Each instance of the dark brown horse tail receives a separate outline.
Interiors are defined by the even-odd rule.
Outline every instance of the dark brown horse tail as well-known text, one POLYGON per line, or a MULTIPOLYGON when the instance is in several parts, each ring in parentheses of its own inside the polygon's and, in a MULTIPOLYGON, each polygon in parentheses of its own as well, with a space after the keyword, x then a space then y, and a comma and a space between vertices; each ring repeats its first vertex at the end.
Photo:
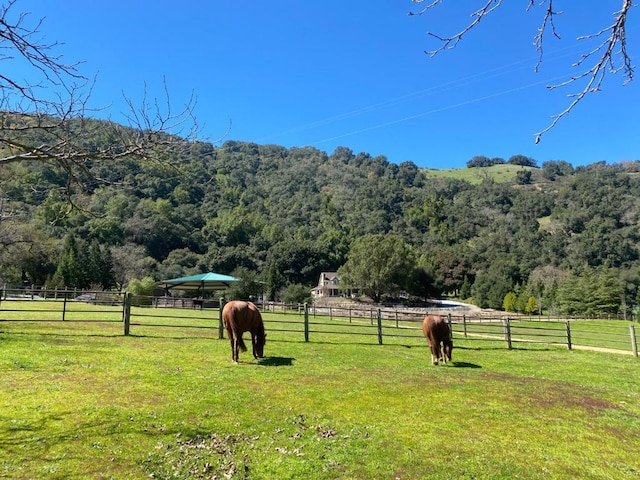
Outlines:
POLYGON ((241 335, 240 333, 240 336, 237 336, 237 343, 240 350, 240 351, 245 352, 247 351, 247 348, 241 335))

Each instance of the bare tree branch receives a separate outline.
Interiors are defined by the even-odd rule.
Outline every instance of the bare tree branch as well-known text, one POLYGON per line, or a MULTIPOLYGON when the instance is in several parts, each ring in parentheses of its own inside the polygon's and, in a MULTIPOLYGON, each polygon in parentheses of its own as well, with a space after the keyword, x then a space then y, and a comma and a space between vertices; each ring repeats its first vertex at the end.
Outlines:
MULTIPOLYGON (((569 114, 579 102, 583 100, 588 94, 600 91, 607 72, 615 74, 623 70, 626 84, 633 80, 634 68, 627 50, 626 24, 629 12, 633 6, 633 0, 622 0, 622 6, 620 10, 613 13, 614 20, 612 24, 595 33, 581 36, 576 40, 595 39, 603 40, 598 46, 582 56, 571 66, 582 70, 565 81, 558 84, 547 86, 549 90, 581 84, 581 89, 569 96, 572 100, 564 110, 553 116, 550 124, 535 135, 535 143, 539 142, 542 136, 554 128, 561 119, 569 114), (591 65, 586 64, 593 61, 591 65)), ((430 32, 426 34, 440 41, 440 47, 424 52, 432 57, 444 50, 454 49, 466 34, 479 24, 481 20, 493 12, 502 5, 503 0, 484 0, 485 2, 481 8, 471 13, 472 20, 460 31, 451 35, 444 36, 430 32)), ((553 0, 542 0, 537 4, 546 8, 538 32, 534 38, 534 45, 540 56, 534 70, 537 72, 542 62, 544 52, 543 48, 544 38, 549 29, 554 37, 561 39, 554 22, 556 16, 563 13, 553 9, 553 0)), ((437 6, 443 3, 443 0, 430 0, 423 8, 415 12, 409 12, 409 15, 425 15, 437 6)), ((526 9, 528 13, 535 5, 535 0, 529 0, 526 9)), ((425 3, 425 0, 411 0, 415 3, 425 3)))
MULTIPOLYGON (((553 11, 553 0, 548 0, 545 14, 541 25, 538 29, 538 33, 534 38, 534 44, 539 54, 539 58, 534 70, 537 73, 542 62, 543 58, 543 45, 544 35, 549 27, 551 28, 553 36, 560 40, 560 36, 556 29, 554 21, 555 16, 563 13, 553 11)), ((533 5, 534 7, 534 0, 531 0, 527 8, 528 13, 533 5)))
MULTIPOLYGON (((467 26, 457 33, 453 35, 444 37, 430 31, 426 34, 439 40, 441 44, 438 49, 425 51, 425 53, 432 57, 441 51, 455 48, 462 39, 464 35, 472 29, 484 18, 496 9, 502 4, 502 0, 486 0, 486 3, 477 11, 471 13, 472 20, 467 26)), ((409 15, 423 15, 439 4, 444 0, 434 0, 428 4, 421 10, 417 12, 410 12, 409 15)), ((425 0, 411 0, 416 3, 423 3, 425 0)))
POLYGON ((29 13, 14 12, 17 0, 9 0, 0 7, 0 59, 5 65, 3 72, 11 71, 6 65, 18 64, 29 66, 33 75, 29 80, 20 80, 0 72, 0 166, 22 161, 52 162, 67 175, 67 196, 71 194, 73 185, 81 186, 88 179, 93 179, 90 168, 98 162, 112 162, 124 159, 151 160, 170 166, 181 157, 181 152, 188 150, 198 134, 198 125, 194 113, 196 102, 193 94, 179 110, 173 110, 168 88, 164 81, 164 98, 148 100, 146 90, 140 106, 136 106, 130 98, 124 97, 128 110, 124 115, 129 125, 123 126, 111 120, 99 121, 91 119, 100 110, 89 108, 89 101, 95 83, 78 72, 79 63, 65 63, 56 51, 60 44, 46 42, 39 32, 42 22, 29 23, 29 13))
POLYGON ((582 99, 589 94, 600 91, 607 72, 615 74, 622 70, 625 77, 625 84, 633 80, 634 68, 626 47, 626 23, 628 12, 633 5, 631 0, 623 0, 623 5, 621 10, 614 13, 614 23, 594 34, 579 37, 578 40, 598 38, 603 40, 598 46, 582 56, 579 60, 571 66, 581 68, 587 60, 595 59, 593 65, 567 80, 559 84, 548 86, 550 90, 567 86, 582 81, 586 82, 581 90, 568 96, 572 99, 569 105, 561 112, 552 117, 552 121, 547 127, 536 134, 535 143, 538 143, 543 135, 548 132, 564 117, 569 114, 582 99), (622 60, 622 65, 616 66, 616 59, 622 60))

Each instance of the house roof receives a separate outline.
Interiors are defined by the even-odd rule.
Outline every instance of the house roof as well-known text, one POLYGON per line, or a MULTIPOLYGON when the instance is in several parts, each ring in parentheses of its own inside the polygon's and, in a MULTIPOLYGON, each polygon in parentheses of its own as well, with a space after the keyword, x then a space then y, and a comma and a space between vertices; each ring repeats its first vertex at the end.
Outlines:
POLYGON ((328 278, 334 278, 338 276, 338 273, 336 272, 321 272, 321 275, 328 278))

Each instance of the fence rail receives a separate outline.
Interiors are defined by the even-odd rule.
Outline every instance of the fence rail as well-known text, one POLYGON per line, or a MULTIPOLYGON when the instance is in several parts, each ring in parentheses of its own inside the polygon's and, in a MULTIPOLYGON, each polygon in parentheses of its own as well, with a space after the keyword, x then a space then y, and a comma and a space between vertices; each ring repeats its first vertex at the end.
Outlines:
MULTIPOLYGON (((148 297, 101 292, 57 291, 49 295, 24 294, 22 290, 12 291, 2 290, 0 294, 0 325, 5 322, 47 322, 120 324, 123 335, 140 334, 156 335, 163 329, 197 332, 201 335, 224 337, 219 302, 204 302, 198 305, 191 302, 168 300, 163 297, 148 297)), ((635 326, 631 321, 615 320, 549 319, 513 318, 500 315, 496 317, 447 314, 454 339, 505 343, 508 349, 514 345, 539 344, 565 345, 568 349, 579 348, 608 349, 613 352, 638 354, 635 326)), ((260 305, 266 327, 271 335, 300 335, 301 340, 308 342, 312 339, 329 336, 358 337, 364 340, 373 339, 379 343, 416 341, 426 345, 422 332, 422 320, 427 312, 423 309, 372 308, 334 307, 322 309, 314 306, 269 303, 260 305)))

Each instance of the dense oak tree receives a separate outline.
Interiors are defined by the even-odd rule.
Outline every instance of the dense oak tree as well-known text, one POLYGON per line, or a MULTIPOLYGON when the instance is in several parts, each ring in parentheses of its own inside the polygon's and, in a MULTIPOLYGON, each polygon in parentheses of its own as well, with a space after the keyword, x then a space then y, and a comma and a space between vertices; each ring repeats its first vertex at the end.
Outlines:
POLYGON ((290 285, 297 284, 313 285, 317 280, 321 272, 329 269, 326 250, 309 239, 296 237, 280 242, 269 249, 266 260, 265 280, 270 299, 275 297, 283 289, 290 285))
POLYGON ((574 170, 572 165, 565 161, 547 161, 542 164, 542 174, 545 179, 553 181, 558 177, 572 174, 574 170))
POLYGON ((393 295, 407 288, 407 283, 412 277, 413 271, 416 267, 416 259, 411 247, 398 235, 390 234, 368 234, 356 239, 351 248, 346 262, 338 271, 341 281, 341 288, 349 288, 358 289, 370 297, 378 303, 384 295, 393 295))
POLYGON ((535 159, 526 156, 521 154, 517 154, 510 157, 507 163, 512 165, 516 165, 532 167, 537 167, 537 163, 535 159))

